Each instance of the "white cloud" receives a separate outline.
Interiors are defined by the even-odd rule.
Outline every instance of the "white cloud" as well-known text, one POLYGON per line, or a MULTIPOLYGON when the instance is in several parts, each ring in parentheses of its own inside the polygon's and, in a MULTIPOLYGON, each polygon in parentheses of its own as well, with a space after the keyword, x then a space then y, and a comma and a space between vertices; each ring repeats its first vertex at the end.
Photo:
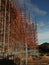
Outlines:
POLYGON ((45 24, 43 21, 41 21, 38 23, 37 24, 38 27, 42 27, 46 25, 45 24))
POLYGON ((29 8, 37 13, 41 15, 46 15, 48 13, 45 11, 40 9, 36 6, 30 3, 26 3, 29 8))
POLYGON ((48 23, 49 25, 49 20, 48 23))
MULTIPOLYGON (((46 15, 48 13, 45 11, 40 9, 35 5, 31 4, 31 0, 25 0, 26 5, 27 5, 30 10, 31 8, 31 10, 36 12, 37 13, 41 15, 46 15)), ((18 1, 19 1, 20 6, 22 6, 23 8, 24 0, 18 0, 13 0, 15 4, 18 4, 18 1)))
POLYGON ((49 31, 47 32, 38 33, 38 39, 41 40, 47 39, 45 40, 49 39, 49 31))
POLYGON ((44 32, 38 33, 38 43, 41 44, 45 42, 49 42, 49 30, 48 32, 44 32))
MULTIPOLYGON (((37 13, 41 15, 46 15, 48 13, 45 11, 40 9, 35 5, 31 4, 31 0, 25 0, 25 2, 29 9, 31 9, 31 10, 36 12, 37 13)), ((14 4, 18 4, 18 1, 19 1, 20 6, 22 6, 23 8, 24 0, 16 0, 12 0, 16 3, 14 4)))

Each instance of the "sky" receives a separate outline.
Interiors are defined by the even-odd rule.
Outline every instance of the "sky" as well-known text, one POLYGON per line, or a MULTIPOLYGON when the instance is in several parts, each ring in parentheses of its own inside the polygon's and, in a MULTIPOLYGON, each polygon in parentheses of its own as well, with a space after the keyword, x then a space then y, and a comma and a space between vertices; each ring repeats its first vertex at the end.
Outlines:
MULTIPOLYGON (((30 11, 30 14, 31 22, 35 21, 35 17, 36 15, 37 28, 37 32, 38 38, 37 36, 38 40, 38 43, 41 44, 45 42, 49 42, 49 0, 24 0, 19 0, 19 3, 22 10, 23 10, 23 6, 24 2, 25 1, 26 5, 26 11, 27 15, 30 11)), ((14 0, 15 5, 17 2, 17 0, 14 0)))

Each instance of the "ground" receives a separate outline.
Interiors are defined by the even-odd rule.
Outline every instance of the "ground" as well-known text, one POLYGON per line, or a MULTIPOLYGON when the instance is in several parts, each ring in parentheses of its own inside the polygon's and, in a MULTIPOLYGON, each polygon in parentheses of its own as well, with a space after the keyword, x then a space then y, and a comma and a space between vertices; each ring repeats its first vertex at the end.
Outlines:
POLYGON ((5 59, 3 59, 1 60, 0 58, 0 65, 17 65, 15 64, 14 63, 12 60, 5 59))
MULTIPOLYGON (((30 60, 29 58, 27 65, 49 65, 49 56, 42 56, 39 58, 31 58, 30 56, 30 60)), ((18 65, 16 64, 18 63, 14 64, 15 63, 11 60, 10 60, 6 59, 8 60, 4 59, 2 60, 0 60, 0 65, 18 65)), ((23 65, 25 64, 20 64, 23 65)))
POLYGON ((49 56, 43 56, 38 59, 33 59, 35 60, 32 59, 29 63, 28 61, 28 65, 49 65, 49 56))

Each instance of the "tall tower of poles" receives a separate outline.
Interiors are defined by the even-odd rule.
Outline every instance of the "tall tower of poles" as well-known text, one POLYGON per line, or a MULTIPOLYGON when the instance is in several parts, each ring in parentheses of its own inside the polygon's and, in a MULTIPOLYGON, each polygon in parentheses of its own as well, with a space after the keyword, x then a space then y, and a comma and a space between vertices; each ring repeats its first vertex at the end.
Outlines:
MULTIPOLYGON (((13 51, 14 51, 19 48, 20 51, 20 47, 17 46, 25 45, 26 51, 25 49, 26 53, 28 52, 27 49, 29 45, 29 48, 34 50, 35 48, 36 50, 37 44, 37 24, 36 26, 37 22, 36 24, 36 18, 34 23, 33 21, 32 24, 30 18, 31 20, 30 16, 31 18, 30 11, 28 17, 28 23, 27 21, 26 17, 27 18, 26 10, 26 6, 24 1, 24 9, 23 14, 24 14, 22 17, 22 10, 21 12, 19 6, 14 4, 14 3, 11 2, 11 0, 0 0, 0 42, 1 44, 0 45, 2 45, 2 49, 3 53, 5 53, 7 49, 9 54, 10 50, 13 51), (17 6, 17 7, 16 8, 16 6, 17 6), (22 44, 21 45, 21 43, 22 43, 22 44)), ((27 57, 27 54, 26 55, 27 57)))
POLYGON ((9 3, 11 0, 0 0, 0 24, 1 24, 1 27, 0 27, 0 41, 2 46, 2 53, 5 53, 6 52, 6 48, 7 48, 6 45, 8 46, 8 49, 9 49, 9 44, 10 44, 10 3, 9 3), (9 7, 7 8, 7 7, 9 7), (9 9, 8 8, 9 8, 9 9))

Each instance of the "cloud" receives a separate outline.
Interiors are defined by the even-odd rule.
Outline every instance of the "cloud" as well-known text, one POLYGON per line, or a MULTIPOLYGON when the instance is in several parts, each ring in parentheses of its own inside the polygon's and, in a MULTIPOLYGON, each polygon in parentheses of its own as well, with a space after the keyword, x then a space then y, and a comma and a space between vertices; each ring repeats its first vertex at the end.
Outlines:
POLYGON ((38 33, 38 40, 39 44, 46 42, 49 42, 49 31, 47 32, 48 31, 44 32, 38 33))
POLYGON ((49 20, 48 23, 49 25, 49 20))
POLYGON ((38 38, 40 39, 44 39, 42 40, 47 39, 49 39, 49 31, 47 32, 38 33, 38 38))
MULTIPOLYGON (((31 4, 31 0, 25 0, 26 5, 29 9, 41 15, 46 15, 48 13, 45 11, 40 9, 35 5, 31 4)), ((24 0, 13 0, 15 4, 18 4, 19 1, 20 6, 23 7, 24 1, 24 0)))
POLYGON ((42 21, 38 22, 37 25, 38 27, 42 27, 45 26, 45 23, 42 21))
POLYGON ((45 11, 40 9, 36 6, 30 3, 26 3, 26 4, 28 7, 29 8, 33 11, 34 11, 39 14, 42 15, 46 15, 48 13, 45 11))

